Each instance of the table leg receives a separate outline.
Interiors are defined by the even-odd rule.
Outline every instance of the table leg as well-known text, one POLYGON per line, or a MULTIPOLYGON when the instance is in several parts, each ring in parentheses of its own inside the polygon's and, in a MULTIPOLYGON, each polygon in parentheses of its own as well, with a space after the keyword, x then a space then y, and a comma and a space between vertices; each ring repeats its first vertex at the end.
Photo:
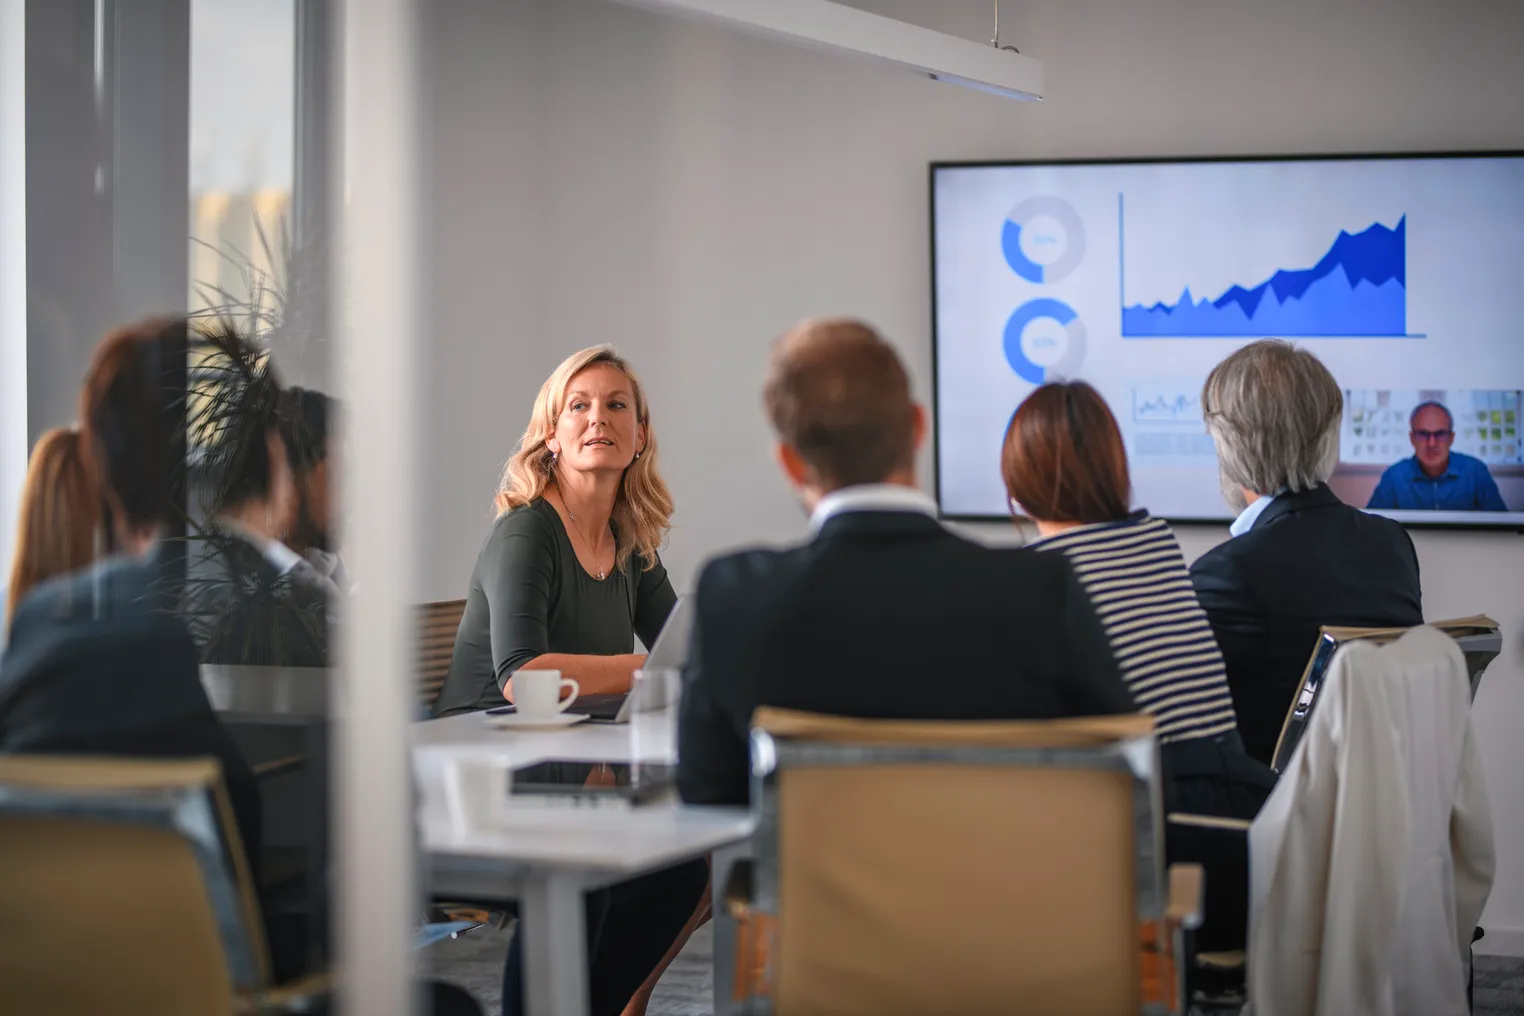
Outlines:
POLYGON ((732 868, 737 861, 753 857, 751 841, 747 840, 714 850, 711 855, 712 871, 713 906, 712 1003, 715 1016, 728 1016, 738 1010, 732 997, 736 965, 736 926, 725 906, 725 890, 732 868))
POLYGON ((586 1016, 589 1004, 588 997, 584 899, 584 884, 575 875, 562 872, 549 872, 529 878, 520 903, 523 919, 518 928, 525 935, 522 946, 524 990, 528 1016, 586 1016))

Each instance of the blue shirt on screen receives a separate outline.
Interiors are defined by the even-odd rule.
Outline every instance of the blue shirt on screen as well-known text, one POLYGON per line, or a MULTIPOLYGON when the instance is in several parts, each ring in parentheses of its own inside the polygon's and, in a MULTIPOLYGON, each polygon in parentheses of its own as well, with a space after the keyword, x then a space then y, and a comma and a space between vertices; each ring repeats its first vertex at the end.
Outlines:
POLYGON ((1424 473, 1416 456, 1395 463, 1384 472, 1366 507, 1373 509, 1508 511, 1507 507, 1486 465, 1477 458, 1452 451, 1442 476, 1431 478, 1424 473))

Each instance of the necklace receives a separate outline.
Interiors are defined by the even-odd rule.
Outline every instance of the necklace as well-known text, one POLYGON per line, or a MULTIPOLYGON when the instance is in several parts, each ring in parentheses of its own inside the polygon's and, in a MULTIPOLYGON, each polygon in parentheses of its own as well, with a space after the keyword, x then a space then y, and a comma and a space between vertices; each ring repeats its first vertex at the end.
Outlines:
MULTIPOLYGON (((575 515, 563 495, 561 499, 570 520, 573 524, 573 528, 582 539, 590 554, 594 559, 595 567, 597 563, 597 553, 587 536, 583 533, 575 515)), ((601 581, 605 580, 607 576, 606 571, 600 567, 597 572, 597 579, 601 581)))

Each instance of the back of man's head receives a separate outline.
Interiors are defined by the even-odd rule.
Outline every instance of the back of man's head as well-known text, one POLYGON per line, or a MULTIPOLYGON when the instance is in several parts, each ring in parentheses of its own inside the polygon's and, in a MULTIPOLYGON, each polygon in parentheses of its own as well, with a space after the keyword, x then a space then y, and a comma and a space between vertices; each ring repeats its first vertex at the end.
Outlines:
POLYGON ((328 452, 331 398, 319 391, 293 386, 282 391, 277 412, 278 424, 293 470, 299 474, 307 472, 326 459, 328 452))
POLYGON ((1207 428, 1215 443, 1225 491, 1232 485, 1269 496, 1284 488, 1294 492, 1309 490, 1328 480, 1338 463, 1343 394, 1335 378, 1313 353, 1283 340, 1265 339, 1248 344, 1228 356, 1210 372, 1203 387, 1201 401, 1207 428))
POLYGON ((868 325, 850 319, 812 319, 798 324, 776 341, 764 389, 764 404, 780 441, 794 451, 813 474, 813 483, 823 492, 854 485, 878 482, 913 471, 918 417, 911 395, 908 375, 893 348, 868 325))
POLYGON ((156 527, 170 515, 172 475, 184 456, 187 325, 183 319, 152 318, 122 328, 108 335, 93 353, 80 394, 79 409, 82 448, 88 473, 115 517, 114 524, 132 530, 156 527))

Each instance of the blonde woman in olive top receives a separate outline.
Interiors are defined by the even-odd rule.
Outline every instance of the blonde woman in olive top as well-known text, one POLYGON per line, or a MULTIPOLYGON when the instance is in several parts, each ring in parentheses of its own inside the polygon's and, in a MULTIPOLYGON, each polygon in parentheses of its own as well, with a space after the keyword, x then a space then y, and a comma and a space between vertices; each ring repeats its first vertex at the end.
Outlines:
MULTIPOLYGON (((436 715, 470 712, 512 700, 512 673, 523 668, 557 669, 578 681, 583 694, 625 692, 644 657, 633 653, 635 635, 651 646, 677 599, 657 555, 672 513, 671 498, 656 469, 656 442, 644 393, 629 364, 608 347, 593 347, 569 356, 543 384, 518 448, 507 465, 495 501, 497 515, 475 566, 447 680, 435 707, 436 715)), ((708 883, 708 864, 699 859, 587 894, 589 1010, 594 1016, 641 1014, 661 972, 697 924, 708 883)), ((504 966, 503 1013, 509 1016, 523 1011, 520 935, 515 935, 504 966)))
POLYGON ((667 531, 672 508, 670 495, 656 469, 656 446, 642 389, 626 362, 607 347, 593 347, 567 358, 543 385, 518 449, 507 465, 495 502, 498 513, 474 568, 449 674, 434 707, 439 716, 498 706, 512 697, 512 673, 520 668, 557 669, 578 681, 583 694, 625 692, 644 657, 633 653, 635 635, 651 646, 677 600, 656 552, 667 531))

